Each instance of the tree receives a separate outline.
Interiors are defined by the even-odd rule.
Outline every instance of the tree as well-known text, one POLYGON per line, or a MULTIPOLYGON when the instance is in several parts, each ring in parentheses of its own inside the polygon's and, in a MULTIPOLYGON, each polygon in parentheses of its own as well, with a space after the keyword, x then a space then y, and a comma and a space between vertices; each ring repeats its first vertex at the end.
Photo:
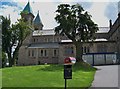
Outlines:
POLYGON ((23 19, 19 19, 18 22, 17 21, 15 25, 12 25, 12 29, 13 33, 12 33, 13 35, 13 39, 12 40, 18 43, 17 44, 17 45, 14 52, 13 53, 13 62, 15 65, 16 59, 18 59, 18 52, 23 43, 23 42, 26 38, 31 32, 32 30, 31 31, 31 26, 27 24, 29 23, 25 22, 24 21, 23 19))
POLYGON ((4 68, 6 64, 6 61, 7 57, 5 53, 3 51, 2 53, 2 68, 4 68))
POLYGON ((10 25, 11 23, 10 18, 8 19, 7 17, 3 17, 2 15, 2 51, 3 53, 7 53, 8 56, 9 66, 12 66, 12 55, 11 57, 13 42, 12 44, 11 37, 12 37, 11 33, 12 33, 10 25))
POLYGON ((7 53, 9 62, 9 65, 10 67, 15 64, 15 62, 18 56, 18 53, 19 49, 21 46, 26 37, 29 35, 31 30, 30 31, 30 26, 28 26, 28 23, 24 22, 24 21, 23 19, 19 19, 18 22, 14 23, 16 24, 9 25, 11 24, 10 17, 9 19, 6 17, 7 18, 3 17, 2 18, 2 51, 5 53, 7 53), (12 50, 15 44, 16 44, 16 47, 15 48, 13 53, 13 50, 12 50))
POLYGON ((55 19, 58 24, 59 24, 56 28, 55 26, 55 30, 56 34, 59 34, 67 36, 70 40, 71 39, 76 48, 76 58, 78 62, 82 62, 83 60, 82 61, 82 56, 83 52, 82 51, 82 47, 83 43, 89 41, 87 40, 93 39, 93 35, 98 29, 98 28, 97 24, 94 23, 91 18, 93 16, 89 15, 90 14, 86 11, 84 11, 83 6, 82 8, 79 4, 73 5, 65 4, 61 4, 59 5, 58 6, 58 10, 57 8, 56 13, 57 13, 55 19))

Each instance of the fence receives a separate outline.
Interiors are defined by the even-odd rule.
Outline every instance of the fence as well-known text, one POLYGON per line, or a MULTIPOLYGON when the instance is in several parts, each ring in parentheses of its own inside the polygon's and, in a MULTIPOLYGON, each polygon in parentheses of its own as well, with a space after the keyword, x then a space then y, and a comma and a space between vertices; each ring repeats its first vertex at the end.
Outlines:
POLYGON ((117 64, 118 63, 117 54, 115 53, 85 53, 87 54, 83 54, 83 60, 88 63, 92 65, 102 65, 113 64, 117 64))

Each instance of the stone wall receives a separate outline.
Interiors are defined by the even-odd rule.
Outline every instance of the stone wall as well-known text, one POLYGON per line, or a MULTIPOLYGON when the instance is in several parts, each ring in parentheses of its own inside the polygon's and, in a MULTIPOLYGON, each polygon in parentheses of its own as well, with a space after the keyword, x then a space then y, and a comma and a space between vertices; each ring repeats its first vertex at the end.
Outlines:
MULTIPOLYGON (((116 46, 113 47, 116 48, 116 52, 120 55, 120 17, 119 15, 117 19, 111 28, 109 32, 109 40, 113 40, 116 41, 116 46)), ((119 57, 119 59, 120 59, 120 58, 119 57)))
POLYGON ((62 40, 67 40, 68 38, 63 36, 55 35, 40 35, 38 36, 32 36, 32 41, 30 42, 34 43, 38 43, 49 42, 60 42, 62 40))
POLYGON ((96 39, 102 39, 100 38, 108 39, 108 33, 95 33, 94 36, 96 39))
MULTIPOLYGON (((113 41, 109 42, 108 41, 106 42, 102 42, 98 41, 100 42, 96 42, 90 43, 92 42, 84 43, 83 46, 83 50, 85 46, 86 48, 89 47, 89 53, 104 53, 111 52, 115 52, 116 50, 114 45, 115 45, 117 44, 113 41)), ((59 53, 59 63, 63 64, 64 63, 64 59, 67 57, 76 57, 76 50, 75 46, 71 43, 61 43, 60 46, 59 50, 60 48, 59 53), (67 47, 73 47, 73 53, 71 54, 67 54, 67 56, 65 52, 67 51, 65 51, 67 47)))
POLYGON ((22 46, 19 51, 20 54, 19 55, 18 65, 32 65, 43 64, 47 63, 48 64, 58 64, 59 62, 58 63, 59 59, 59 49, 57 48, 48 48, 50 49, 46 48, 41 48, 43 49, 39 48, 26 48, 22 46), (46 56, 44 53, 41 57, 41 50, 46 50, 46 56), (56 52, 56 55, 54 55, 54 50, 58 50, 56 52))
POLYGON ((67 44, 60 44, 59 53, 59 63, 62 64, 64 63, 64 59, 67 57, 75 57, 76 55, 76 51, 74 50, 76 50, 74 45, 71 43, 67 44), (73 47, 73 53, 67 54, 66 52, 66 48, 70 48, 73 47))

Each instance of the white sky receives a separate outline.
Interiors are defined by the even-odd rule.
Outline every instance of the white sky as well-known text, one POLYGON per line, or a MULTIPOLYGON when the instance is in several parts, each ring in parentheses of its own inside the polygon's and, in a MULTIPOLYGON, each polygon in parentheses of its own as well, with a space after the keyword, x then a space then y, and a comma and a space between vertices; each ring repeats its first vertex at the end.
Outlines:
MULTIPOLYGON (((114 18, 110 18, 108 14, 106 17, 105 11, 106 13, 106 9, 111 2, 112 1, 118 1, 116 0, 105 0, 101 2, 99 1, 101 0, 75 0, 77 1, 73 0, 49 0, 50 1, 46 0, 41 0, 41 2, 38 0, 29 0, 30 2, 30 4, 32 8, 32 10, 35 16, 36 16, 36 15, 39 9, 39 11, 42 22, 44 26, 44 29, 51 28, 53 28, 57 26, 57 24, 54 18, 55 16, 55 10, 57 9, 57 5, 61 4, 59 3, 64 3, 68 2, 69 4, 73 4, 73 1, 76 2, 81 1, 84 2, 82 5, 86 8, 85 10, 89 12, 92 16, 92 20, 93 19, 95 23, 97 23, 100 28, 100 26, 104 27, 109 26, 109 20, 112 19, 114 22, 117 17, 117 13, 113 16, 114 18), (85 1, 90 2, 91 2, 90 8, 89 6, 88 8, 87 3, 85 7, 84 3, 87 2, 85 1)), ((20 7, 22 7, 21 9, 17 7, 14 6, 4 5, 3 4, 4 8, 0 9, 0 14, 2 14, 4 16, 8 16, 10 14, 12 22, 12 23, 16 22, 19 17, 20 19, 20 11, 22 11, 26 4, 27 4, 28 0, 11 0, 15 2, 18 1, 20 2, 17 2, 20 7)), ((108 13, 109 15, 109 13, 113 14, 111 10, 107 9, 109 10, 108 13)), ((115 8, 115 12, 117 8, 117 6, 114 6, 116 9, 115 8)), ((113 6, 112 4, 111 5, 113 6)))
POLYGON ((96 4, 95 2, 89 10, 88 8, 88 10, 92 16, 92 19, 98 24, 100 25, 98 26, 108 26, 109 24, 109 20, 108 19, 104 14, 105 9, 108 4, 107 2, 103 3, 104 2, 100 3, 102 2, 96 2, 96 4))

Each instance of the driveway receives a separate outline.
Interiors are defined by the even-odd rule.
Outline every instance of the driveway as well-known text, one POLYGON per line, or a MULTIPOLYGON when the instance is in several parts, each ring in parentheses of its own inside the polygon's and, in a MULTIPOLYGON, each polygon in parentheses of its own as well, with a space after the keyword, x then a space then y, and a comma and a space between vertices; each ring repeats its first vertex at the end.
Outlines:
MULTIPOLYGON (((95 87, 101 87, 105 87, 103 89, 106 87, 106 88, 109 87, 109 88, 112 87, 118 87, 118 68, 120 71, 120 67, 119 69, 118 65, 110 65, 108 66, 94 66, 99 70, 97 70, 95 75, 94 80, 91 87, 94 87, 94 88, 95 89, 95 87)), ((119 88, 115 88, 113 89, 117 89, 119 88)), ((93 88, 89 88, 92 89, 93 89, 93 88)))

